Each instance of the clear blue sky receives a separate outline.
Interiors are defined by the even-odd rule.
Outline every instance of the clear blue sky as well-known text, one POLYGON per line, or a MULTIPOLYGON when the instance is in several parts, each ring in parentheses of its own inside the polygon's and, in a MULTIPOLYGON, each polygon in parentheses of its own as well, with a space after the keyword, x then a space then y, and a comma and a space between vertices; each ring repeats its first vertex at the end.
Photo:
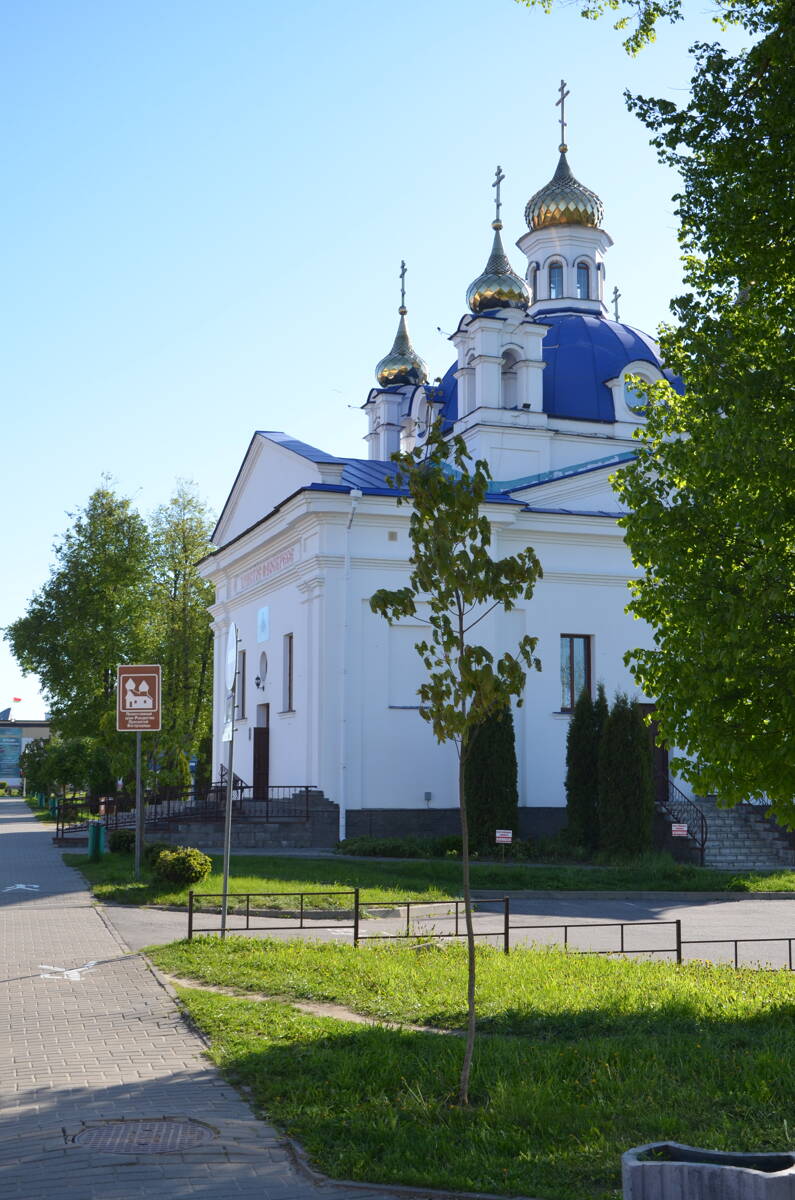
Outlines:
MULTIPOLYGON (((674 210, 675 176, 658 166, 643 126, 624 108, 623 89, 685 101, 691 72, 687 47, 696 39, 723 39, 701 6, 635 60, 627 58, 609 21, 585 22, 572 5, 547 15, 506 0, 337 0, 276 3, 271 0, 70 0, 3 1, 0 62, 3 162, 0 368, 4 497, 0 626, 15 619, 48 576, 54 541, 106 472, 146 513, 167 499, 176 478, 192 479, 212 509, 219 512, 254 429, 282 429, 337 454, 366 457, 362 404, 396 331, 399 259, 406 258, 410 334, 435 376, 454 358, 441 330, 453 330, 465 308, 465 291, 489 255, 494 166, 503 165, 504 236, 516 268, 524 261, 512 243, 522 233, 525 200, 551 177, 557 161, 557 87, 566 78, 569 160, 577 177, 601 196, 614 246, 607 260, 608 290, 619 284, 622 320, 654 332, 679 282, 674 210)), ((17 717, 38 717, 44 711, 34 678, 23 679, 4 644, 0 654, 0 709, 18 695, 17 717)))

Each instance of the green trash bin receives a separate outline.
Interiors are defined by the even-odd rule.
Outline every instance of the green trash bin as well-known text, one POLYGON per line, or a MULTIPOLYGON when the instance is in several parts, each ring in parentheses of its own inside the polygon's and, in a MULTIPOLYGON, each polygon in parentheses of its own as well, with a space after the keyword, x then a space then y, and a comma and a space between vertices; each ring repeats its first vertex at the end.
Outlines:
POLYGON ((100 860, 104 851, 104 838, 105 832, 104 825, 101 821, 93 820, 88 822, 88 856, 90 861, 95 862, 100 860))

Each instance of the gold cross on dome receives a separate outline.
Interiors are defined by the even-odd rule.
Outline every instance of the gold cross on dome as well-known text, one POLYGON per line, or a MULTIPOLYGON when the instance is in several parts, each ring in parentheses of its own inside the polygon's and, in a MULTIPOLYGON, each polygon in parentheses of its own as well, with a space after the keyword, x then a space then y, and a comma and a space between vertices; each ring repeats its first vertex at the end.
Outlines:
POLYGON ((571 94, 566 89, 566 84, 564 80, 561 80, 559 90, 560 96, 555 105, 561 107, 560 124, 560 148, 561 152, 565 152, 566 148, 566 141, 565 132, 567 123, 565 120, 565 99, 571 94))
POLYGON ((492 185, 492 187, 496 189, 495 201, 496 205, 496 222, 500 223, 500 211, 501 207, 500 190, 500 186, 505 177, 500 166, 498 164, 495 175, 495 179, 492 185))
POLYGON ((401 280, 401 308, 405 308, 405 286, 406 266, 405 261, 401 260, 400 278, 401 280))

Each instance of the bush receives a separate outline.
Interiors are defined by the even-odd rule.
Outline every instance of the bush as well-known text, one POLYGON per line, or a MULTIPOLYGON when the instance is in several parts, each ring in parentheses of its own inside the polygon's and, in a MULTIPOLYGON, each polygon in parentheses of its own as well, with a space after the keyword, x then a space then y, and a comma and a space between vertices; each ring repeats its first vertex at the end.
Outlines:
POLYGON ((185 887, 203 881, 212 871, 212 859, 196 848, 186 847, 177 847, 161 850, 153 866, 153 873, 158 882, 185 887))
POLYGON ((599 843, 598 806, 598 781, 600 746, 608 713, 608 708, 603 685, 599 684, 596 701, 584 688, 577 701, 568 728, 566 751, 567 770, 565 783, 568 823, 571 839, 576 844, 594 850, 599 843))
POLYGON ((111 831, 108 837, 108 848, 111 853, 130 854, 134 852, 135 844, 135 831, 131 829, 116 829, 111 831))
POLYGON ((496 829, 510 829, 516 834, 518 822, 517 766, 513 717, 510 705, 492 714, 473 729, 467 739, 463 776, 464 795, 468 822, 470 848, 494 854, 496 829))
POLYGON ((162 842, 153 842, 145 846, 143 853, 143 861, 146 866, 150 868, 154 868, 155 864, 161 853, 165 850, 170 850, 174 848, 171 844, 162 842))
POLYGON ((342 840, 335 849, 340 853, 363 856, 406 858, 425 858, 444 857, 452 851, 461 854, 461 836, 447 836, 432 838, 407 837, 403 838, 376 838, 369 835, 342 840))
POLYGON ((638 703, 618 694, 604 728, 599 761, 599 810, 600 850, 609 855, 621 858, 643 854, 651 850, 654 807, 651 754, 649 736, 638 703))

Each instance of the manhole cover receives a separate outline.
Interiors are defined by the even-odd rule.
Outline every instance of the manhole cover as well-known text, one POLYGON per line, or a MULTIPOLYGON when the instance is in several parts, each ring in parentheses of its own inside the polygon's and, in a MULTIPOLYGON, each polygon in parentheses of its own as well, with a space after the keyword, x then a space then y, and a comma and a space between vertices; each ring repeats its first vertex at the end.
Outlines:
POLYGON ((189 1149, 213 1139, 216 1135, 211 1127, 192 1120, 174 1120, 163 1119, 119 1121, 87 1128, 74 1136, 73 1142, 105 1153, 140 1153, 153 1154, 178 1152, 189 1149))

